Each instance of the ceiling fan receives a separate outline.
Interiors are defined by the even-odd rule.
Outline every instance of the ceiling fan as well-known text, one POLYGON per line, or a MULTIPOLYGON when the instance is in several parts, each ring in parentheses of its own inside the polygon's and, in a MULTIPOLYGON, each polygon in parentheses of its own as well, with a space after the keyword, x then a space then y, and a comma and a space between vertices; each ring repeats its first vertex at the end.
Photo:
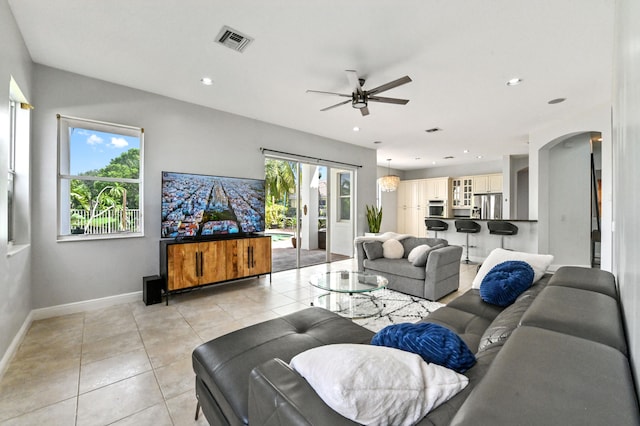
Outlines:
POLYGON ((404 105, 408 103, 409 99, 401 99, 376 96, 378 94, 412 81, 409 76, 405 76, 377 87, 370 90, 364 90, 363 87, 365 83, 364 79, 359 78, 355 70, 346 70, 347 77, 353 90, 352 94, 344 94, 332 92, 312 90, 307 90, 307 93, 316 93, 334 95, 345 97, 350 99, 328 107, 321 109, 322 112, 351 102, 352 107, 360 110, 363 117, 369 114, 368 105, 369 102, 378 102, 404 105))

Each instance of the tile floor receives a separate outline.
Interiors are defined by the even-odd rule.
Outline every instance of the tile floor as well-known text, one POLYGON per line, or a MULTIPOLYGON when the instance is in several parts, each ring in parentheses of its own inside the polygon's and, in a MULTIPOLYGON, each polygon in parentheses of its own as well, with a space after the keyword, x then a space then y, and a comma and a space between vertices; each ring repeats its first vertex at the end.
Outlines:
MULTIPOLYGON (((223 286, 211 287, 171 297, 169 305, 161 304, 145 306, 143 301, 42 320, 34 322, 0 382, 0 425, 116 425, 121 426, 208 425, 202 414, 198 421, 194 420, 196 401, 194 390, 194 375, 191 363, 191 352, 199 344, 237 329, 306 308, 317 290, 307 284, 310 275, 328 270, 354 269, 355 261, 347 260, 330 264, 274 273, 270 284, 269 277, 246 280, 223 286)), ((477 267, 461 264, 461 284, 459 290, 441 300, 445 304, 469 288, 477 267)))

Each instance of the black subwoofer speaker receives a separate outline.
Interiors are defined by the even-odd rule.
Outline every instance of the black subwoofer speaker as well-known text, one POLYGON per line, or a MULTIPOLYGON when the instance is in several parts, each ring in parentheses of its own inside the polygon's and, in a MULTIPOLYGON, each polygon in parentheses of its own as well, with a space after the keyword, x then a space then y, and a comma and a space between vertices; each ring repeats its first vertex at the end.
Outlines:
POLYGON ((146 305, 150 305, 162 302, 162 291, 164 282, 162 278, 157 275, 152 276, 147 276, 143 277, 143 300, 146 305))

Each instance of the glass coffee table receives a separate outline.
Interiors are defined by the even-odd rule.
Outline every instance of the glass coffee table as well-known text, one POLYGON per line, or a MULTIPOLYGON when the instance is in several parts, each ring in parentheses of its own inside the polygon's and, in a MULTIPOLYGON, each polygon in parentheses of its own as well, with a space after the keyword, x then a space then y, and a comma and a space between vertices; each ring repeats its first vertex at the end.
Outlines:
POLYGON ((389 281, 383 276, 364 272, 342 271, 335 271, 314 275, 310 280, 310 284, 315 287, 329 292, 316 298, 311 302, 311 306, 319 306, 350 318, 365 318, 378 314, 382 309, 382 304, 378 303, 373 292, 385 288, 389 281))

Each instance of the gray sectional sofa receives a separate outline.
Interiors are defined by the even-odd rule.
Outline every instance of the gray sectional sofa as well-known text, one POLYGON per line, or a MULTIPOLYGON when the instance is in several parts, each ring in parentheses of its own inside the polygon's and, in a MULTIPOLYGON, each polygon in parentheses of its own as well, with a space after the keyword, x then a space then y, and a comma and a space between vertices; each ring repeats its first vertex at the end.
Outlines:
POLYGON ((365 244, 383 244, 383 240, 361 238, 356 238, 355 243, 358 265, 358 270, 381 275, 387 278, 389 282, 386 288, 434 301, 458 289, 459 283, 460 260, 462 255, 462 246, 449 246, 447 240, 435 238, 424 238, 409 236, 399 240, 404 249, 404 256, 399 259, 391 259, 381 256, 370 256, 372 250, 365 250, 365 244), (408 256, 412 249, 424 244, 434 247, 440 245, 444 246, 429 252, 426 264, 422 266, 415 266, 408 260, 408 256))
MULTIPOLYGON (((527 290, 510 306, 503 308, 486 303, 480 298, 478 290, 471 290, 422 320, 443 325, 458 334, 475 354, 477 363, 464 373, 469 379, 469 384, 463 391, 430 412, 417 425, 640 425, 640 413, 629 361, 629 350, 624 332, 615 280, 610 273, 586 268, 562 267, 553 275, 546 275, 527 290)), ((368 343, 374 333, 319 307, 309 309, 237 331, 204 344, 194 350, 193 359, 198 400, 210 424, 254 425, 355 425, 327 406, 305 379, 287 365, 290 359, 306 349, 332 343, 368 343)))

